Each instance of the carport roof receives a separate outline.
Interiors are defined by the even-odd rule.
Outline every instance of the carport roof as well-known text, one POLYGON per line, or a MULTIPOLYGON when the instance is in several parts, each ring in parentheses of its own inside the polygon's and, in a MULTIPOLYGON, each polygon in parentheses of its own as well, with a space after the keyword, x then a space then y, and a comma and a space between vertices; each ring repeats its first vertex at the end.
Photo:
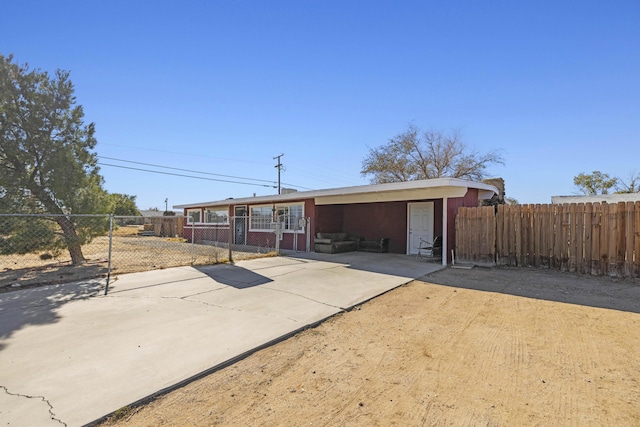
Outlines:
POLYGON ((172 206, 177 209, 248 204, 273 203, 314 199, 316 204, 362 203, 380 201, 405 200, 449 197, 461 197, 465 195, 468 189, 472 188, 480 190, 480 199, 487 199, 500 192, 497 188, 488 184, 455 178, 438 178, 434 179, 381 184, 356 186, 280 194, 263 196, 240 198, 236 199, 232 198, 221 200, 178 205, 172 206))

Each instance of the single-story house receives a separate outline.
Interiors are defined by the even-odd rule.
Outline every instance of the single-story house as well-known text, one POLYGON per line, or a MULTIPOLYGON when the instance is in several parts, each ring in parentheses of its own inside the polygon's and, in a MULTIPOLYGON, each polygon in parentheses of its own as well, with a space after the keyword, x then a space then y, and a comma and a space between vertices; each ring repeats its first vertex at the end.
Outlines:
POLYGON ((273 195, 175 205, 175 209, 182 209, 191 227, 185 226, 185 238, 202 225, 202 229, 216 227, 216 238, 226 239, 233 223, 234 244, 262 238, 274 240, 274 219, 281 215, 297 218, 307 218, 301 222, 288 220, 281 226, 280 249, 304 248, 313 250, 318 233, 346 233, 370 241, 382 238, 388 239, 387 252, 405 254, 417 254, 421 239, 432 242, 436 237, 442 237, 442 261, 445 266, 450 259, 455 240, 455 216, 459 207, 476 207, 500 193, 493 185, 454 178, 439 178, 427 180, 356 186, 273 195), (240 222, 232 218, 247 218, 240 222), (298 227, 302 227, 305 231, 301 234, 298 227))

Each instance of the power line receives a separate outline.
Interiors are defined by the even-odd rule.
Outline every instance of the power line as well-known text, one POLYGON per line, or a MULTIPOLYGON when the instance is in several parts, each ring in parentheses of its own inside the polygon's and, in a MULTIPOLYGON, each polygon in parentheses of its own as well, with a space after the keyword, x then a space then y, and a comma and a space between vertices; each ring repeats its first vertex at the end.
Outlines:
POLYGON ((150 148, 144 147, 137 147, 129 145, 124 145, 108 143, 101 142, 98 144, 102 145, 120 147, 130 149, 138 150, 147 152, 150 151, 188 156, 202 158, 204 157, 213 159, 238 162, 245 163, 252 163, 266 165, 269 163, 263 162, 253 161, 245 159, 237 159, 217 157, 199 153, 188 153, 173 151, 150 148))
MULTIPOLYGON (((118 161, 128 163, 167 169, 216 176, 227 178, 270 183, 271 185, 266 185, 238 182, 238 183, 250 185, 258 185, 271 188, 277 188, 274 181, 259 179, 234 176, 200 171, 166 166, 147 163, 127 160, 97 155, 98 158, 118 161)), ((111 164, 101 163, 106 166, 120 167, 120 168, 143 171, 160 174, 163 172, 137 168, 130 168, 111 164)), ((312 190, 314 189, 283 182, 282 184, 292 187, 308 190, 312 190)), ((178 174, 165 173, 168 175, 187 177, 199 179, 203 179, 205 178, 178 174)), ((223 182, 234 182, 236 181, 217 180, 223 182)), ((216 181, 214 178, 210 180, 216 181)))
POLYGON ((157 171, 139 168, 130 167, 99 162, 98 163, 99 165, 104 166, 108 166, 125 169, 134 170, 165 175, 177 176, 182 177, 205 180, 238 184, 251 185, 255 186, 259 186, 271 188, 277 188, 276 186, 272 185, 261 184, 244 182, 218 179, 203 177, 181 174, 166 172, 157 171))
POLYGON ((196 173, 227 178, 239 179, 251 181, 267 182, 270 183, 275 184, 274 181, 259 179, 249 178, 234 176, 213 173, 194 170, 178 168, 147 163, 114 158, 110 157, 102 156, 99 155, 95 157, 105 159, 128 163, 167 169, 187 172, 196 173))

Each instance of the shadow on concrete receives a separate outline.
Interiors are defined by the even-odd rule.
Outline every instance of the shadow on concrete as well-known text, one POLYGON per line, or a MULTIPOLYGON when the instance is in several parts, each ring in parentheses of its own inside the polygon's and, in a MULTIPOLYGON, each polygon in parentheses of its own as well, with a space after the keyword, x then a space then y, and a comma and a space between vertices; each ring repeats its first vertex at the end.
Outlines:
POLYGON ((505 267, 486 267, 458 268, 451 267, 419 278, 420 281, 459 288, 506 294, 523 297, 572 304, 636 313, 640 313, 640 280, 592 276, 544 269, 505 267))
POLYGON ((89 261, 82 265, 75 266, 68 263, 53 264, 45 266, 20 268, 16 269, 5 269, 0 272, 0 292, 14 291, 13 285, 19 284, 21 289, 23 289, 34 286, 40 286, 74 282, 82 280, 93 279, 99 277, 106 277, 108 270, 106 261, 89 261))
POLYGON ((261 285, 272 282, 272 280, 266 277, 241 267, 230 264, 217 264, 219 265, 201 266, 196 266, 195 269, 208 276, 217 282, 226 285, 239 289, 245 289, 261 285))
POLYGON ((311 252, 307 253, 290 253, 286 254, 287 258, 298 260, 299 262, 314 261, 321 261, 340 264, 350 269, 365 271, 375 273, 408 278, 408 280, 417 278, 435 271, 445 268, 439 261, 421 259, 417 260, 415 255, 410 255, 390 253, 357 252, 346 252, 333 254, 315 253, 311 252))
POLYGON ((74 301, 87 299, 100 293, 104 286, 104 280, 96 279, 82 282, 36 287, 10 292, 0 293, 0 351, 6 347, 6 341, 17 331, 28 326, 49 324, 57 322, 60 318, 57 311, 64 304, 74 301))

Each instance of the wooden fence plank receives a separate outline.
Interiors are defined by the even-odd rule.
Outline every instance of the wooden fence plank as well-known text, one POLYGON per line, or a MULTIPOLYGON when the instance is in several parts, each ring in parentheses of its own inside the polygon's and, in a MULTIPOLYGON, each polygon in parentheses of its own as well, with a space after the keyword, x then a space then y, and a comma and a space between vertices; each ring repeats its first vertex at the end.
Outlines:
POLYGON ((510 265, 517 266, 521 266, 520 260, 522 253, 522 232, 521 205, 516 205, 512 207, 512 213, 511 217, 513 222, 512 227, 512 232, 514 233, 514 237, 513 241, 515 242, 514 247, 514 262, 510 265))
POLYGON ((486 253, 486 262, 491 263, 495 263, 495 244, 496 232, 495 213, 495 209, 493 206, 489 206, 484 210, 483 221, 485 223, 486 231, 486 239, 484 242, 486 253))
POLYGON ((624 275, 627 277, 633 277, 633 262, 634 240, 635 229, 634 206, 634 202, 627 202, 625 205, 625 246, 624 269, 624 275))
POLYGON ((593 275, 598 275, 602 274, 602 271, 600 263, 600 242, 601 212, 601 203, 595 203, 592 205, 591 222, 591 243, 590 258, 587 259, 590 264, 588 269, 584 271, 593 275))
POLYGON ((460 224, 462 220, 461 213, 462 208, 459 208, 457 213, 455 217, 455 223, 454 227, 455 231, 455 247, 454 245, 455 252, 455 256, 452 261, 455 263, 456 258, 461 259, 462 243, 463 233, 461 229, 460 224))
POLYGON ((578 215, 578 207, 580 206, 574 203, 569 206, 569 231, 568 254, 568 271, 572 272, 579 271, 582 258, 581 254, 582 252, 582 237, 583 235, 581 227, 583 224, 582 214, 578 215))
POLYGON ((616 237, 616 266, 617 272, 616 276, 620 276, 624 275, 624 263, 625 241, 625 230, 626 226, 625 221, 625 210, 626 204, 623 202, 619 202, 617 205, 617 217, 618 231, 616 237))
POLYGON ((496 265, 503 265, 503 255, 502 244, 504 237, 504 205, 499 205, 497 210, 496 217, 496 265))
POLYGON ((554 236, 553 243, 553 254, 551 260, 552 268, 557 269, 561 269, 561 255, 562 227, 562 205, 552 205, 552 212, 554 236))
POLYGON ((476 225, 476 219, 478 216, 478 209, 470 209, 467 219, 469 226, 469 230, 475 230, 475 233, 469 233, 469 243, 470 257, 473 262, 478 261, 478 235, 476 225))
POLYGON ((634 233, 634 274, 633 272, 634 277, 640 277, 640 202, 635 202, 634 207, 635 226, 634 227, 635 232, 634 233))
POLYGON ((550 205, 542 205, 540 215, 540 223, 542 235, 541 241, 540 256, 540 266, 550 268, 551 238, 553 235, 553 231, 550 225, 550 205))
POLYGON ((504 262, 503 265, 511 266, 511 259, 513 250, 511 242, 511 238, 515 235, 512 231, 512 205, 505 205, 504 218, 503 248, 503 252, 502 254, 504 262))
POLYGON ((617 276, 618 272, 617 271, 616 257, 617 253, 617 236, 619 224, 617 220, 617 204, 608 204, 609 214, 609 223, 608 246, 607 253, 608 251, 608 274, 611 276, 617 276))
POLYGON ((533 240, 532 244, 533 252, 533 267, 540 267, 540 255, 541 235, 541 231, 539 223, 540 215, 540 204, 536 204, 533 206, 531 219, 533 234, 533 240))
POLYGON ((604 276, 609 274, 609 245, 610 223, 610 219, 609 204, 605 203, 602 203, 601 208, 601 217, 600 240, 600 262, 601 272, 604 276))
POLYGON ((529 236, 528 215, 528 205, 524 204, 520 206, 520 216, 521 238, 520 245, 521 243, 521 250, 519 260, 519 266, 528 266, 528 259, 527 261, 528 254, 528 240, 529 236))
POLYGON ((576 234, 576 242, 575 251, 576 263, 573 271, 582 271, 582 267, 584 263, 584 230, 585 208, 584 203, 579 203, 576 205, 575 216, 575 226, 573 229, 576 234))
POLYGON ((592 219, 593 203, 588 203, 584 204, 580 203, 578 209, 579 213, 579 223, 577 232, 581 234, 581 244, 579 248, 579 256, 580 262, 578 271, 586 274, 590 273, 591 266, 592 232, 592 219))
POLYGON ((562 222, 561 255, 561 271, 568 271, 569 247, 569 232, 571 224, 570 221, 570 205, 562 205, 562 222))
POLYGON ((534 246, 533 239, 534 241, 533 218, 533 213, 534 205, 528 204, 526 210, 526 214, 523 218, 526 222, 526 240, 525 244, 526 250, 525 256, 526 266, 533 266, 535 254, 534 253, 534 246))

